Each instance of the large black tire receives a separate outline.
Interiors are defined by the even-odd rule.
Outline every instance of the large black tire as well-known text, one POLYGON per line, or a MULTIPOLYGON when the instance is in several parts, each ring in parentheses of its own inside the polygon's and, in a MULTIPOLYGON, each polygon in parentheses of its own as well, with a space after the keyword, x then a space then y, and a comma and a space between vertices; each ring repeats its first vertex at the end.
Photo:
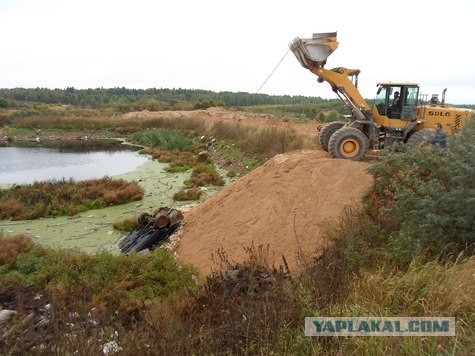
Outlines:
POLYGON ((329 141, 334 132, 335 132, 344 126, 347 123, 340 121, 334 121, 328 123, 324 125, 319 133, 318 138, 318 142, 322 149, 326 151, 328 151, 328 147, 329 141))
POLYGON ((329 149, 329 153, 335 158, 346 159, 358 161, 365 157, 369 146, 369 139, 358 129, 351 127, 342 127, 331 136, 328 147, 329 149))
POLYGON ((406 142, 407 145, 410 146, 414 147, 419 148, 425 145, 425 144, 429 144, 428 140, 429 140, 435 136, 435 129, 425 128, 415 132, 410 136, 406 142))

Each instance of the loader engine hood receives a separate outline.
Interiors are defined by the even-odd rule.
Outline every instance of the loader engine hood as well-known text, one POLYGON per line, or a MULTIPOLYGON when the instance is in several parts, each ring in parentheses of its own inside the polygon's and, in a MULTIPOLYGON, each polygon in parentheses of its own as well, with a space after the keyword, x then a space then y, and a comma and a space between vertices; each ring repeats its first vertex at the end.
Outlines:
POLYGON ((290 48, 303 67, 309 69, 316 66, 315 65, 323 67, 329 55, 335 51, 338 46, 338 43, 336 39, 337 34, 335 31, 330 33, 319 33, 313 34, 312 38, 303 38, 296 37, 289 45, 290 48))

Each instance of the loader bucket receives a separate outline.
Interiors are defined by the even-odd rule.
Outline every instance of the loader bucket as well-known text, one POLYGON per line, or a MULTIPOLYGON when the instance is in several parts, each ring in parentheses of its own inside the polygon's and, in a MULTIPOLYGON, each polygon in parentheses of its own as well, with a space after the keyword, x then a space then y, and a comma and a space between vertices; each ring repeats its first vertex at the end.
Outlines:
POLYGON ((338 43, 336 39, 337 34, 335 31, 331 33, 321 33, 313 34, 312 38, 306 38, 302 39, 297 37, 288 45, 302 66, 308 69, 317 66, 322 67, 331 53, 338 47, 338 43))

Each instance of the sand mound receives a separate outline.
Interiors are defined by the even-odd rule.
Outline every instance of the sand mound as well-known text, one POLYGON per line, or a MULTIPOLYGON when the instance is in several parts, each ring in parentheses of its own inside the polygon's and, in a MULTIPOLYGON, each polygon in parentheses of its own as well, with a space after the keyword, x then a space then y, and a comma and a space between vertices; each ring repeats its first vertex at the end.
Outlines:
POLYGON ((367 163, 333 159, 324 151, 304 150, 276 156, 257 169, 231 184, 204 202, 185 214, 185 227, 176 251, 180 260, 196 265, 202 275, 208 274, 216 266, 212 264, 211 254, 221 247, 226 251, 232 261, 241 262, 247 257, 244 247, 263 245, 269 247, 272 254, 269 262, 280 266, 284 254, 292 272, 296 272, 298 265, 297 255, 300 251, 308 255, 317 253, 324 243, 321 233, 323 224, 339 215, 346 204, 359 200, 362 194, 371 182, 371 176, 366 173, 367 163))

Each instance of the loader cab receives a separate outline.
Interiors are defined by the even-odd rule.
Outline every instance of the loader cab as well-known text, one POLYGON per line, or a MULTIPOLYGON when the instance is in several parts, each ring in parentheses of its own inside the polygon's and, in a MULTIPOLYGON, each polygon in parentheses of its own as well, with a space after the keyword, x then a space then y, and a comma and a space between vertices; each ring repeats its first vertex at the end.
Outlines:
POLYGON ((379 115, 388 117, 390 119, 394 119, 407 120, 411 121, 416 119, 416 110, 419 87, 417 84, 399 83, 378 83, 377 88, 377 93, 375 101, 375 106, 379 114, 379 115))

